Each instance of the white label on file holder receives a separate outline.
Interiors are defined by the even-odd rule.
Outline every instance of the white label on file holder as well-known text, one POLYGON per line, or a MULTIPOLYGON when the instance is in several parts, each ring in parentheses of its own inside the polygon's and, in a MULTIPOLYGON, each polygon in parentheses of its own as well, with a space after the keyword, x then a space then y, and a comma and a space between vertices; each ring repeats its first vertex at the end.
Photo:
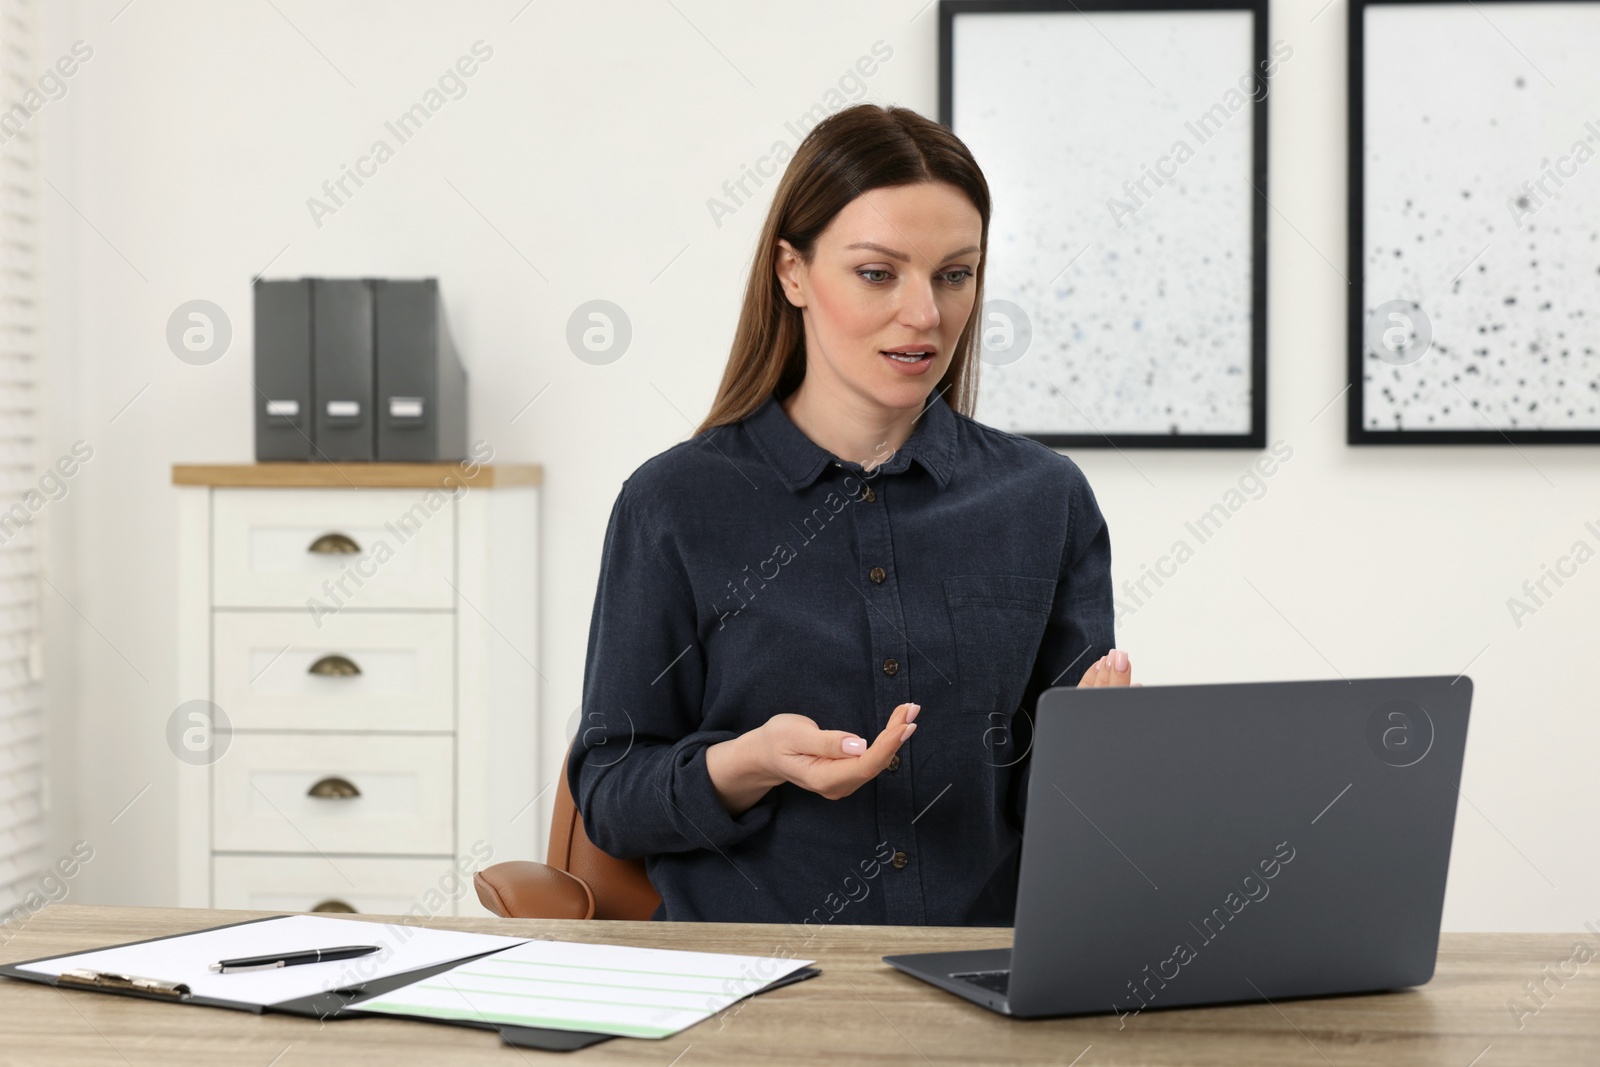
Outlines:
POLYGON ((266 415, 274 416, 296 417, 299 413, 299 405, 297 400, 275 400, 269 399, 266 403, 266 415))
POLYGON ((389 398, 389 412, 391 417, 398 418, 419 418, 423 417, 424 403, 423 398, 415 397, 396 397, 389 398))
POLYGON ((326 414, 330 417, 358 417, 360 413, 360 402, 351 400, 331 400, 326 403, 326 414))

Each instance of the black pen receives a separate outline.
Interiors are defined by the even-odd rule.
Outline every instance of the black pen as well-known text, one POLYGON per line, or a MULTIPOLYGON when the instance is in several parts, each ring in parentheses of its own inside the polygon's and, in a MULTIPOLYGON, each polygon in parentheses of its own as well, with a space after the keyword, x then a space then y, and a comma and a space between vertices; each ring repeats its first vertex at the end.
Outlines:
POLYGON ((280 968, 289 966, 353 958, 380 951, 380 946, 351 945, 319 949, 314 949, 271 955, 223 960, 210 966, 210 971, 222 973, 280 968))

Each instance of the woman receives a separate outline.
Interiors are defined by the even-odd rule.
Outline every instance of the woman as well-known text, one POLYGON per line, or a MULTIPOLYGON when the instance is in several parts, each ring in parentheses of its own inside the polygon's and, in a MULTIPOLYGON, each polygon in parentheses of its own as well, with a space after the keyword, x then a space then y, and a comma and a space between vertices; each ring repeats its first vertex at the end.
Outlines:
POLYGON ((692 438, 647 461, 623 484, 610 517, 589 638, 581 730, 568 763, 569 784, 591 840, 615 857, 644 857, 662 901, 653 918, 669 920, 974 925, 1012 924, 1034 701, 1067 676, 1086 686, 1129 685, 1128 655, 1114 649, 1109 533, 1086 480, 1073 461, 1036 442, 973 422, 979 353, 978 322, 990 204, 986 182, 967 148, 946 128, 904 108, 857 105, 820 122, 800 145, 777 190, 758 247, 729 361, 710 415, 692 438))

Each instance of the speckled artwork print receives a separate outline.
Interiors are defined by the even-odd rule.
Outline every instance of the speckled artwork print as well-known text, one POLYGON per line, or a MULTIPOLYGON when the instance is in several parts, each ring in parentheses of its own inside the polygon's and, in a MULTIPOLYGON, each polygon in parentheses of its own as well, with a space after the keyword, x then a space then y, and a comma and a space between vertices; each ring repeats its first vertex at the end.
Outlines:
POLYGON ((953 56, 952 128, 967 142, 986 174, 993 200, 985 297, 1014 304, 1007 316, 985 315, 985 332, 1017 325, 1028 346, 1021 354, 982 363, 978 419, 1021 433, 1208 435, 1249 433, 1252 427, 1252 97, 1268 90, 1255 74, 1250 11, 961 15, 957 18, 953 56))
POLYGON ((1375 431, 1600 430, 1600 152, 1600 3, 1518 3, 1368 6, 1365 17, 1364 296, 1368 327, 1362 355, 1363 428, 1375 431), (1431 328, 1431 345, 1412 359, 1394 359, 1371 340, 1373 309, 1394 300, 1414 302, 1431 328))

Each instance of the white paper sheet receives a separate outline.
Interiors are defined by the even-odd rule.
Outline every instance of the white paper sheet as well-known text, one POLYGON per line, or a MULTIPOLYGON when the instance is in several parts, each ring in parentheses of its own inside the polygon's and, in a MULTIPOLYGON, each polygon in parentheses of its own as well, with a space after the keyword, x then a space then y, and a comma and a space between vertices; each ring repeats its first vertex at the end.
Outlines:
POLYGON ((648 1038, 665 1038, 718 1012, 773 981, 815 961, 538 940, 529 941, 353 1005, 359 1010, 447 1019, 475 1019, 497 1023, 648 1038))
POLYGON ((390 975, 520 944, 526 939, 307 915, 293 915, 134 945, 95 950, 25 966, 21 969, 52 975, 79 968, 189 984, 192 994, 263 1005, 274 1004, 390 975), (218 960, 344 945, 378 945, 381 952, 346 960, 290 966, 274 970, 217 974, 208 970, 218 960))

